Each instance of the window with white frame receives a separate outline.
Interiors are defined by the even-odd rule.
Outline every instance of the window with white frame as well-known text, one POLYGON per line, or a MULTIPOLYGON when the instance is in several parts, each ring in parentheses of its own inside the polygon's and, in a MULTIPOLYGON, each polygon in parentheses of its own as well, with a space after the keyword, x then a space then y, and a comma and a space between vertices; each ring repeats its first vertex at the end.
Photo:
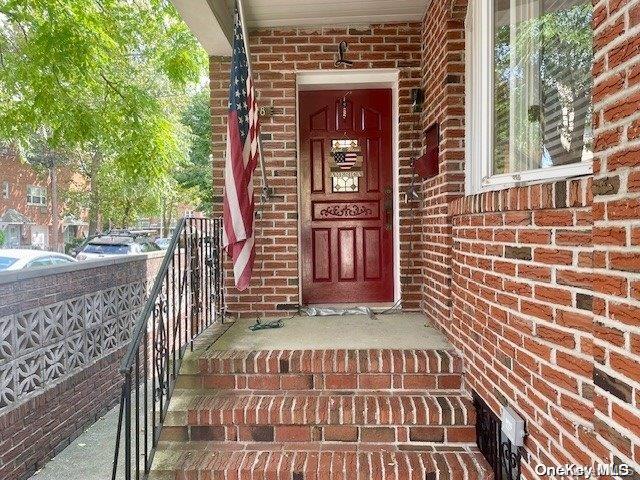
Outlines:
POLYGON ((45 206, 47 203, 47 190, 45 187, 31 186, 27 186, 27 204, 32 205, 45 206))
POLYGON ((593 137, 591 125, 592 111, 592 8, 591 1, 577 0, 478 0, 469 4, 466 22, 466 88, 467 110, 466 124, 467 192, 471 193, 510 186, 514 184, 583 175, 591 172, 593 137))

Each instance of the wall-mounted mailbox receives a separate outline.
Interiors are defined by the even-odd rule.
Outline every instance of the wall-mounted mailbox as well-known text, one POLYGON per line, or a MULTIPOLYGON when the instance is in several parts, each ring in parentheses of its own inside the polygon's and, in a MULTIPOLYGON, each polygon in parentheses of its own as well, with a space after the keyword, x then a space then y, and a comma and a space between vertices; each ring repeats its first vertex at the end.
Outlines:
POLYGON ((437 147, 432 147, 427 149, 426 153, 414 161, 414 168, 416 173, 423 179, 427 179, 435 176, 439 173, 438 158, 438 151, 437 147))
POLYGON ((425 153, 414 161, 413 169, 421 178, 426 179, 433 177, 439 174, 439 124, 435 123, 425 130, 425 153))

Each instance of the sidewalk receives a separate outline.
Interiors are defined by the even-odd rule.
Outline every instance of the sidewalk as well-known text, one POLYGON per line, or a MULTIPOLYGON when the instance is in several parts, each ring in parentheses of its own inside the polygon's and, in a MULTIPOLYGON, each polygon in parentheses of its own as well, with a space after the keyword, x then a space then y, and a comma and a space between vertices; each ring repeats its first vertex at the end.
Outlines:
POLYGON ((67 447, 30 478, 34 480, 109 480, 111 476, 114 450, 114 441, 117 427, 118 411, 119 407, 115 407, 77 438, 67 447))

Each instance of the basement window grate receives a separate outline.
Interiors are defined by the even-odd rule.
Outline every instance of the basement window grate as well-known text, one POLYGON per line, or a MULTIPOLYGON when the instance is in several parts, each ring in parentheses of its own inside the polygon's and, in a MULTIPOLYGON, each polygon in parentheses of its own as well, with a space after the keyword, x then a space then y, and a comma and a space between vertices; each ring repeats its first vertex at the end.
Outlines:
POLYGON ((502 425, 500 420, 490 408, 484 400, 474 391, 473 396, 477 419, 476 424, 476 439, 478 448, 492 468, 494 475, 494 480, 520 480, 520 468, 521 452, 519 448, 513 446, 512 442, 502 433, 502 425))

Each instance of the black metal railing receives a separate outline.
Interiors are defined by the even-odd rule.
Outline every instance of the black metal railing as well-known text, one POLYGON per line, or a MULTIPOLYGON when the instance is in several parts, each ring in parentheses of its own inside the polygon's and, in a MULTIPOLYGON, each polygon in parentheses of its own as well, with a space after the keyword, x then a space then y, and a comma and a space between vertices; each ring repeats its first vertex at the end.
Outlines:
POLYGON ((224 310, 222 236, 222 220, 185 217, 176 227, 149 296, 134 327, 132 339, 119 370, 124 376, 120 404, 112 479, 145 479, 150 470, 154 454, 183 357, 195 338, 214 322, 224 322, 224 310))
POLYGON ((495 480, 520 480, 520 467, 521 453, 520 449, 512 445, 511 441, 506 438, 502 432, 502 426, 501 422, 487 404, 475 391, 473 396, 476 412, 476 440, 479 449, 492 468, 495 480))

